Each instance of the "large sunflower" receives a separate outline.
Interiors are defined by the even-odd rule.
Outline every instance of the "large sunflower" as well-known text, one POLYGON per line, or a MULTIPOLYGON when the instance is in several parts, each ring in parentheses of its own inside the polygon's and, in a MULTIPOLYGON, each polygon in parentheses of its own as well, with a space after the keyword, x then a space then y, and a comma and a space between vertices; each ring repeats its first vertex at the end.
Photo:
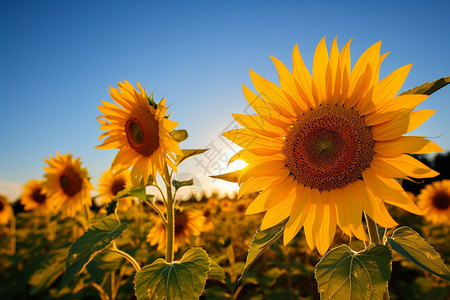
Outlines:
POLYGON ((162 174, 166 163, 176 172, 176 167, 174 163, 176 159, 174 154, 182 155, 179 145, 169 133, 179 124, 166 118, 167 110, 164 98, 157 106, 153 100, 152 96, 148 97, 138 82, 139 93, 128 81, 122 83, 118 82, 119 90, 111 87, 110 95, 117 105, 102 100, 103 106, 98 106, 104 116, 98 117, 102 130, 108 131, 99 136, 99 140, 109 135, 97 148, 104 149, 120 149, 112 164, 112 169, 117 170, 126 169, 132 166, 131 175, 133 184, 138 184, 142 177, 146 184, 150 174, 155 178, 158 172, 162 174))
MULTIPOLYGON (((115 173, 110 170, 104 172, 102 176, 99 180, 98 191, 100 195, 100 203, 105 204, 109 203, 117 194, 119 192, 126 188, 131 186, 130 171, 126 169, 121 172, 115 173)), ((132 205, 133 197, 126 197, 118 199, 118 207, 120 211, 125 211, 132 205)))
MULTIPOLYGON (((203 226, 205 222, 205 218, 203 215, 202 211, 196 210, 176 210, 175 215, 175 234, 174 251, 176 252, 178 248, 190 243, 190 236, 200 236, 201 232, 203 232, 203 226)), ((155 225, 150 231, 147 236, 147 241, 153 246, 158 244, 158 250, 163 249, 166 244, 166 228, 161 218, 158 218, 155 225)))
POLYGON ((379 68, 386 55, 380 55, 380 41, 363 53, 351 70, 349 41, 340 52, 335 39, 329 54, 323 38, 318 45, 314 56, 312 77, 304 64, 296 45, 294 49, 292 72, 276 58, 272 58, 279 75, 280 87, 250 70, 251 79, 259 95, 243 86, 244 96, 257 115, 233 114, 234 119, 245 128, 230 130, 222 135, 244 148, 239 157, 249 163, 240 176, 240 196, 253 191, 262 191, 247 209, 247 215, 267 211, 260 227, 265 230, 290 216, 284 231, 284 244, 288 243, 303 227, 308 245, 313 250, 316 246, 321 255, 326 252, 333 239, 337 224, 346 234, 363 240, 367 239, 362 222, 363 210, 381 226, 390 228, 397 224, 388 213, 383 202, 398 206, 413 213, 422 214, 421 210, 412 202, 395 178, 420 178, 436 176, 435 172, 405 153, 441 152, 442 148, 422 137, 402 136, 419 126, 435 112, 427 110, 411 112, 417 105, 426 99, 427 95, 404 95, 396 97, 412 65, 401 67, 379 81, 379 68))
POLYGON ((428 220, 434 223, 450 224, 450 180, 443 180, 441 181, 436 181, 429 184, 424 187, 418 196, 418 206, 422 209, 424 213, 424 217, 428 220))
POLYGON ((93 188, 88 178, 88 174, 86 169, 81 167, 80 157, 74 160, 71 154, 60 155, 57 151, 56 157, 44 158, 49 166, 43 168, 47 173, 44 175, 47 180, 44 185, 44 191, 49 199, 47 200, 54 203, 56 211, 63 211, 69 216, 74 216, 78 211, 82 210, 84 205, 92 206, 92 201, 90 192, 93 188))
POLYGON ((43 190, 44 188, 44 181, 42 180, 39 181, 35 179, 31 179, 23 187, 23 191, 20 198, 20 202, 24 207, 25 211, 31 210, 35 210, 39 213, 44 214, 42 213, 47 213, 53 209, 53 206, 46 194, 43 190))
POLYGON ((13 211, 10 204, 9 203, 8 199, 5 196, 1 195, 0 196, 0 225, 5 225, 11 220, 13 213, 13 211))

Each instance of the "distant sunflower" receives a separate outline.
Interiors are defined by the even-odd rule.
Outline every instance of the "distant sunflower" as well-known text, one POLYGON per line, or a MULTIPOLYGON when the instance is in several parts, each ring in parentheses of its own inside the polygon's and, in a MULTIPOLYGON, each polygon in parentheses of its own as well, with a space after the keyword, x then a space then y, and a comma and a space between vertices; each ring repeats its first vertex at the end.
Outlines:
POLYGON ((45 189, 44 190, 49 199, 47 200, 54 204, 57 211, 63 211, 69 216, 74 216, 78 211, 82 210, 84 205, 92 206, 92 202, 90 192, 93 188, 88 178, 88 174, 86 169, 81 167, 80 157, 73 161, 73 157, 70 153, 68 154, 61 155, 57 152, 56 157, 44 158, 49 166, 43 168, 47 173, 44 175, 47 180, 44 185, 45 189))
POLYGON ((115 170, 127 169, 132 166, 131 175, 133 184, 138 184, 142 177, 146 184, 150 174, 155 178, 158 172, 162 174, 166 163, 176 172, 176 166, 174 162, 176 158, 174 154, 182 155, 179 145, 169 133, 179 124, 166 118, 167 110, 164 98, 157 106, 152 97, 148 97, 139 83, 137 83, 140 93, 128 82, 123 83, 118 83, 119 90, 111 87, 110 95, 117 105, 104 101, 98 107, 104 115, 97 118, 102 125, 100 129, 107 131, 98 138, 102 139, 110 135, 96 148, 105 149, 119 149, 111 167, 115 170))
POLYGON ((335 39, 329 55, 324 38, 318 45, 314 56, 312 77, 304 64, 297 46, 294 47, 292 72, 276 58, 271 57, 278 71, 281 88, 250 70, 251 79, 259 95, 243 86, 244 96, 258 115, 233 114, 234 119, 245 128, 230 130, 222 135, 244 148, 239 156, 248 163, 240 178, 240 196, 255 191, 262 191, 249 207, 246 214, 266 212, 260 229, 270 228, 290 216, 284 231, 284 244, 288 244, 303 226, 307 243, 311 249, 317 248, 320 254, 324 254, 332 242, 337 224, 346 234, 363 240, 367 239, 362 222, 363 210, 381 226, 390 228, 397 224, 385 208, 384 202, 397 206, 416 214, 422 213, 394 178, 419 178, 432 177, 439 174, 405 153, 416 153, 441 152, 442 148, 422 137, 402 136, 424 123, 435 111, 424 110, 411 112, 417 105, 426 99, 427 95, 402 95, 396 97, 412 65, 401 67, 383 79, 379 81, 379 68, 386 55, 380 55, 380 41, 363 53, 352 69, 350 59, 350 40, 340 52, 335 39))
MULTIPOLYGON (((187 211, 189 210, 177 210, 175 213, 175 234, 174 251, 176 252, 178 248, 190 243, 189 237, 194 236, 199 236, 203 230, 203 226, 205 221, 205 217, 203 216, 201 211, 196 210, 187 211)), ((155 225, 150 231, 147 236, 147 240, 151 246, 158 245, 157 249, 160 250, 164 248, 166 244, 166 228, 160 217, 158 218, 155 225)))
POLYGON ((213 209, 208 207, 204 207, 206 208, 203 208, 203 215, 205 219, 204 222, 202 229, 203 232, 210 232, 214 230, 213 215, 213 209))
POLYGON ((5 196, 1 195, 0 196, 0 224, 2 225, 6 225, 10 221, 13 214, 13 211, 10 204, 9 203, 8 199, 5 196))
POLYGON ((24 207, 25 211, 31 210, 35 210, 40 213, 47 213, 53 209, 53 205, 49 200, 45 192, 43 191, 44 187, 44 180, 40 180, 32 179, 26 183, 23 187, 24 189, 20 198, 20 202, 24 207))
POLYGON ((221 199, 219 203, 219 206, 222 212, 228 212, 232 211, 233 207, 233 202, 227 199, 221 199))
MULTIPOLYGON (((131 186, 131 182, 130 171, 126 169, 120 172, 115 173, 110 170, 104 172, 102 176, 99 180, 98 191, 100 195, 100 203, 105 204, 109 203, 117 194, 119 192, 126 188, 131 186)), ((132 205, 133 197, 126 197, 118 199, 118 207, 120 211, 125 211, 132 205)))
POLYGON ((423 210, 425 219, 433 223, 437 223, 450 224, 450 180, 444 180, 440 181, 435 181, 430 184, 426 185, 424 189, 423 188, 418 196, 418 206, 423 210))
POLYGON ((238 200, 234 204, 234 208, 235 212, 239 215, 245 215, 245 213, 248 207, 251 202, 251 200, 246 198, 238 200))

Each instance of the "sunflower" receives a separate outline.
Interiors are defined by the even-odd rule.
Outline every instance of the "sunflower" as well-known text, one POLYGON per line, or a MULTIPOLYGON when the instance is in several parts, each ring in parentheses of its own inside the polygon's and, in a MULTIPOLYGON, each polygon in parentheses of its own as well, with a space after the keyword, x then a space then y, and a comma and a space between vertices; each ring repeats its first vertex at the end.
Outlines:
POLYGON ((423 210, 425 218, 429 221, 433 223, 437 223, 450 224, 450 180, 443 180, 441 181, 436 181, 429 184, 424 187, 418 196, 418 206, 423 210))
POLYGON ((248 207, 251 202, 251 200, 247 198, 243 199, 240 199, 234 203, 234 209, 237 214, 242 216, 243 215, 244 215, 248 207))
POLYGON ((31 210, 35 210, 39 213, 44 213, 53 210, 53 206, 46 194, 43 190, 44 188, 44 180, 40 180, 32 179, 27 182, 23 187, 24 189, 22 193, 20 198, 20 202, 24 207, 25 211, 31 210))
POLYGON ((221 199, 219 203, 219 206, 222 212, 228 212, 232 211, 233 206, 233 202, 227 199, 221 199))
MULTIPOLYGON (((190 236, 199 236, 203 231, 203 227, 205 220, 202 212, 197 210, 177 210, 175 213, 175 234, 174 251, 176 252, 178 248, 190 242, 190 236)), ((158 218, 154 226, 150 231, 147 236, 147 241, 153 246, 158 244, 158 251, 164 248, 166 244, 166 228, 161 218, 158 218)))
POLYGON ((97 107, 104 115, 97 118, 102 125, 100 129, 107 131, 98 138, 102 139, 109 135, 97 149, 120 149, 110 167, 114 170, 128 169, 132 165, 131 175, 133 184, 138 184, 142 177, 146 185, 150 174, 155 178, 157 173, 163 174, 166 163, 176 172, 176 166, 174 162, 176 158, 174 154, 182 155, 179 145, 172 137, 170 133, 179 123, 170 120, 166 117, 167 111, 164 98, 157 106, 153 99, 151 94, 149 98, 138 82, 139 93, 128 81, 123 83, 118 83, 119 90, 111 87, 110 95, 117 105, 104 101, 97 107))
POLYGON ((11 219, 13 215, 13 211, 10 205, 8 200, 5 196, 1 195, 0 196, 0 225, 6 225, 11 219))
MULTIPOLYGON (((119 192, 126 188, 131 186, 130 171, 126 169, 120 172, 115 173, 110 170, 104 172, 102 176, 99 180, 98 191, 100 195, 100 203, 105 204, 109 203, 117 194, 119 192)), ((132 205, 133 197, 126 197, 118 199, 118 206, 120 211, 126 211, 132 205)))
POLYGON ((205 219, 204 218, 204 223, 202 229, 203 232, 210 232, 214 230, 213 215, 213 209, 209 207, 204 207, 202 211, 203 211, 203 215, 205 219))
POLYGON ((49 166, 43 168, 47 173, 44 175, 47 179, 44 185, 44 191, 49 199, 47 200, 54 203, 56 211, 64 210, 67 215, 73 217, 85 205, 92 206, 92 201, 90 192, 93 188, 88 178, 88 174, 86 169, 81 167, 81 162, 79 157, 75 161, 70 153, 61 156, 57 151, 56 157, 44 158, 49 166))
POLYGON ((406 153, 442 152, 442 148, 422 137, 402 136, 424 123, 435 111, 424 110, 411 112, 417 105, 426 99, 427 95, 402 95, 396 97, 412 65, 401 67, 379 81, 379 68, 386 55, 380 55, 381 42, 376 43, 363 53, 351 70, 350 65, 350 41, 339 51, 335 38, 329 54, 324 38, 318 45, 314 55, 312 76, 305 66, 296 45, 293 52, 293 67, 292 72, 276 58, 272 58, 279 75, 280 87, 250 70, 251 79, 259 96, 243 86, 244 96, 257 115, 233 114, 234 119, 245 128, 230 130, 222 135, 244 148, 238 155, 249 164, 241 171, 239 196, 255 191, 262 191, 246 210, 247 215, 266 211, 261 227, 262 231, 289 217, 284 232, 284 244, 288 244, 303 226, 307 243, 311 249, 317 248, 320 254, 324 254, 331 244, 337 224, 347 235, 367 240, 362 221, 363 210, 381 226, 391 228, 397 224, 388 213, 383 202, 398 206, 415 214, 422 214, 421 210, 412 202, 395 178, 421 178, 437 176, 437 173, 406 153))

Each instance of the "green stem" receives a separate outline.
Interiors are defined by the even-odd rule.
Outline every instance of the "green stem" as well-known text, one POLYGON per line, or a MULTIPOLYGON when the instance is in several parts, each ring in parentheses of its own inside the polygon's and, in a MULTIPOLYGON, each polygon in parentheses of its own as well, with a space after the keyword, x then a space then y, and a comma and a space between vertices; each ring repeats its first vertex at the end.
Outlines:
MULTIPOLYGON (((369 235, 369 244, 381 244, 381 242, 378 231, 378 227, 376 223, 364 212, 368 229, 369 235)), ((388 286, 386 286, 385 291, 383 295, 383 300, 389 300, 390 298, 389 293, 388 286)))
POLYGON ((14 255, 16 252, 16 220, 14 214, 11 216, 10 225, 10 247, 11 255, 14 255))
POLYGON ((369 240, 370 244, 381 244, 380 237, 379 237, 377 224, 365 213, 365 216, 369 234, 369 240))
POLYGON ((111 251, 112 251, 120 255, 126 259, 132 264, 136 271, 137 272, 139 272, 141 269, 138 263, 132 256, 125 252, 117 248, 115 241, 112 242, 112 247, 111 251))
POLYGON ((86 218, 87 228, 91 227, 90 226, 90 216, 89 212, 90 210, 89 208, 85 203, 84 207, 86 215, 86 218))
POLYGON ((167 212, 167 221, 166 230, 167 234, 166 253, 166 260, 169 264, 174 260, 174 249, 175 227, 175 220, 174 205, 172 195, 172 188, 170 184, 171 180, 167 165, 165 167, 165 179, 167 194, 167 200, 166 204, 167 212))

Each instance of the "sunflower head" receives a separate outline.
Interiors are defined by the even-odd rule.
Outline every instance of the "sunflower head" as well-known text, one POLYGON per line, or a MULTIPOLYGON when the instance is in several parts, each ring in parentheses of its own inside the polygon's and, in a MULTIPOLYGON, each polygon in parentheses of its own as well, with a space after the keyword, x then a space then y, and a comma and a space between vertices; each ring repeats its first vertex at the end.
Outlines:
POLYGON ((104 115, 99 116, 98 120, 101 124, 101 130, 105 130, 100 139, 107 138, 96 148, 105 149, 120 149, 111 166, 113 170, 131 169, 132 184, 137 185, 142 179, 146 185, 150 174, 155 179, 157 173, 162 174, 166 163, 176 172, 176 158, 174 154, 182 155, 179 145, 169 133, 178 125, 167 117, 167 107, 165 107, 165 99, 161 100, 159 104, 155 103, 152 96, 148 96, 138 82, 139 92, 128 81, 123 83, 118 83, 119 89, 110 88, 110 94, 115 104, 103 101, 99 108, 104 115))
MULTIPOLYGON (((104 172, 102 176, 99 180, 98 191, 100 195, 100 203, 104 205, 110 202, 118 193, 126 188, 131 186, 131 179, 129 170, 124 170, 120 172, 114 172, 111 170, 107 170, 109 171, 104 172)), ((120 211, 126 211, 132 205, 133 197, 126 197, 118 199, 118 206, 120 211)))
MULTIPOLYGON (((190 243, 190 236, 199 236, 204 230, 205 217, 203 215, 202 211, 194 210, 178 209, 175 213, 175 238, 174 249, 175 253, 180 247, 190 243)), ((163 249, 166 244, 166 228, 164 224, 159 217, 156 221, 155 226, 152 228, 147 236, 147 241, 153 246, 158 244, 158 250, 163 249)))
POLYGON ((69 216, 73 216, 86 205, 91 206, 92 202, 90 192, 93 188, 89 180, 87 170, 81 167, 80 157, 74 160, 72 155, 70 153, 61 155, 57 152, 56 157, 44 158, 48 165, 48 167, 44 167, 46 180, 43 191, 46 195, 49 201, 54 204, 57 211, 62 211, 69 216))
POLYGON ((424 217, 429 221, 433 223, 437 223, 450 224, 450 180, 442 180, 440 181, 436 181, 432 183, 425 186, 421 191, 418 197, 418 206, 422 209, 424 213, 424 217))
POLYGON ((0 225, 6 225, 10 221, 13 216, 13 211, 10 204, 9 203, 8 199, 5 196, 1 195, 0 196, 0 225))
POLYGON ((24 206, 24 210, 28 211, 29 210, 35 210, 40 213, 47 213, 53 210, 53 204, 49 200, 49 199, 44 191, 44 180, 39 181, 35 179, 31 179, 23 187, 23 191, 20 198, 20 203, 24 206))
POLYGON ((314 56, 312 74, 306 67, 296 45, 294 49, 292 71, 277 59, 272 57, 279 76, 279 86, 250 70, 250 76, 257 93, 243 86, 244 95, 256 115, 233 114, 234 119, 244 127, 226 132, 222 135, 244 148, 238 156, 249 164, 241 171, 239 197, 255 191, 261 191, 247 209, 248 214, 266 212, 261 226, 262 230, 275 225, 289 217, 284 233, 284 244, 288 243, 303 227, 307 243, 311 249, 318 248, 319 253, 324 254, 331 244, 337 225, 348 235, 367 240, 362 221, 363 210, 381 226, 390 228, 396 225, 384 206, 384 202, 397 206, 416 214, 422 213, 394 178, 423 178, 436 176, 436 173, 406 153, 415 154, 443 151, 440 147, 425 138, 403 135, 418 127, 432 115, 434 111, 412 111, 428 96, 411 94, 396 96, 406 78, 411 66, 403 66, 380 80, 379 69, 387 54, 380 55, 381 42, 376 43, 363 53, 352 68, 350 61, 350 40, 340 51, 335 39, 329 52, 323 38, 318 45, 314 56))

